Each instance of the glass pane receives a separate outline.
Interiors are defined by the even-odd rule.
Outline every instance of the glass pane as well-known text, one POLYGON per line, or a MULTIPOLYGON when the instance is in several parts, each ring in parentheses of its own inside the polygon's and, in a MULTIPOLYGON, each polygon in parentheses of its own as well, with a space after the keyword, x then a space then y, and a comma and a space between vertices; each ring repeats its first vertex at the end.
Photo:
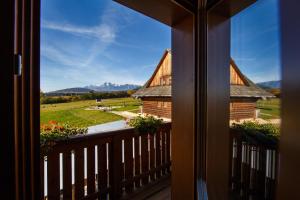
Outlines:
POLYGON ((255 3, 235 16, 231 20, 231 50, 230 79, 231 96, 230 101, 230 119, 232 139, 232 180, 231 188, 234 196, 242 198, 257 199, 265 198, 270 199, 275 199, 276 166, 278 151, 277 152, 280 126, 280 99, 281 71, 279 33, 279 25, 278 0, 260 0, 255 3))

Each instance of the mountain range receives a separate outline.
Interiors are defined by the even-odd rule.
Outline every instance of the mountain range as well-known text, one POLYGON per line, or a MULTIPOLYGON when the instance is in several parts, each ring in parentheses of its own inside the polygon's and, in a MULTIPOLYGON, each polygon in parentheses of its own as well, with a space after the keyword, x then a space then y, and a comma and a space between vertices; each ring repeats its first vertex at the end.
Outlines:
POLYGON ((279 80, 275 81, 271 81, 256 83, 257 85, 264 89, 277 89, 281 88, 281 81, 279 80))
MULTIPOLYGON (((116 84, 108 82, 106 82, 101 85, 91 85, 83 87, 68 88, 54 91, 48 92, 48 94, 59 94, 78 93, 88 93, 93 91, 96 92, 105 92, 120 91, 124 91, 137 89, 141 87, 140 85, 130 84, 116 84)), ((280 80, 276 81, 271 81, 256 83, 259 86, 264 89, 276 89, 280 88, 281 82, 280 80)))
POLYGON ((85 86, 84 88, 92 90, 99 92, 104 91, 120 91, 133 90, 138 88, 142 86, 138 85, 130 84, 116 84, 108 82, 105 82, 104 84, 97 86, 98 85, 93 85, 85 86))
POLYGON ((58 94, 79 93, 99 92, 105 92, 120 91, 124 91, 137 89, 141 87, 140 85, 130 84, 116 84, 108 82, 103 83, 105 84, 99 85, 91 85, 83 87, 68 88, 54 91, 48 92, 48 94, 58 94))

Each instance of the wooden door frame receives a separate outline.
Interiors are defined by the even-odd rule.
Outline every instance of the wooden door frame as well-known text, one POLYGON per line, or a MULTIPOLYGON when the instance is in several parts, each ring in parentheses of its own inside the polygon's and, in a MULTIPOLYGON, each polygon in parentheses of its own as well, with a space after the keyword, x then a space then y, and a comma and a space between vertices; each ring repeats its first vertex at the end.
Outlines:
POLYGON ((1 56, 1 66, 0 81, 1 79, 0 89, 2 94, 1 97, 1 104, 0 113, 1 119, 0 123, 1 127, 0 136, 0 183, 0 194, 8 199, 15 199, 15 163, 14 152, 15 154, 14 145, 14 112, 13 101, 14 95, 13 80, 14 72, 13 68, 14 64, 14 1, 1 1, 0 4, 0 22, 1 36, 0 40, 1 56))
POLYGON ((13 0, 9 1, 1 1, 1 30, 5 30, 0 34, 4 34, 3 41, 1 41, 1 48, 5 48, 0 53, 5 57, 1 58, 4 67, 1 73, 1 91, 5 94, 2 100, 3 105, 0 113, 1 117, 1 139, 0 141, 1 155, 0 159, 2 164, 0 168, 1 178, 1 195, 9 199, 39 199, 40 184, 39 165, 40 155, 39 151, 40 147, 39 100, 40 87, 39 83, 40 77, 39 71, 40 67, 40 42, 39 38, 40 34, 40 0, 13 0), (18 66, 19 55, 21 56, 22 64, 18 66), (21 74, 18 73, 21 69, 21 74))
MULTIPOLYGON (((227 116, 223 115, 219 116, 209 113, 217 108, 216 104, 220 99, 217 92, 207 91, 210 89, 222 89, 218 84, 228 84, 228 78, 223 78, 214 82, 207 80, 214 75, 220 76, 219 70, 225 73, 228 71, 222 67, 228 62, 228 53, 211 49, 206 50, 206 46, 213 49, 212 42, 228 51, 228 18, 256 1, 244 1, 240 4, 238 0, 223 1, 213 0, 207 2, 203 0, 196 1, 180 0, 154 0, 150 1, 144 0, 137 1, 117 0, 121 3, 134 6, 134 9, 173 27, 174 35, 172 40, 178 42, 174 47, 185 45, 183 49, 174 49, 177 59, 175 59, 175 78, 181 72, 185 74, 184 82, 187 86, 179 84, 174 87, 175 97, 175 122, 178 126, 173 132, 175 139, 173 149, 178 155, 173 157, 174 161, 173 172, 175 176, 173 182, 172 199, 178 199, 184 195, 189 198, 196 198, 196 192, 199 187, 199 198, 206 198, 206 186, 208 190, 208 195, 210 199, 226 198, 227 193, 226 182, 229 172, 224 163, 217 167, 211 166, 218 163, 215 157, 218 152, 225 156, 229 155, 225 152, 218 151, 217 130, 212 126, 217 124, 224 125, 221 135, 223 139, 227 125, 223 124, 227 116), (217 44, 212 39, 224 32, 226 39, 217 44), (216 57, 221 59, 217 62, 212 62, 211 52, 217 53, 216 57), (179 134, 187 133, 185 140, 179 141, 179 134), (188 162, 184 156, 186 153, 190 153, 192 158, 188 162), (186 62, 189 68, 185 71, 181 68, 186 62), (188 173, 183 181, 176 178, 183 177, 183 173, 188 173), (183 109, 198 111, 180 113, 183 109), (186 92, 184 98, 180 96, 178 92, 186 92), (185 91, 188 86, 192 87, 190 91, 185 91), (209 28, 207 36, 205 27, 209 28), (225 175, 221 175, 219 170, 223 171, 225 175), (183 122, 178 120, 187 117, 183 122), (208 40, 208 46, 206 42, 206 36, 208 40), (215 171, 219 176, 214 175, 215 171), (223 165, 225 169, 221 169, 223 165)), ((282 56, 283 70, 282 101, 282 136, 280 144, 281 156, 280 163, 278 197, 283 198, 289 197, 298 198, 299 194, 296 187, 292 189, 288 178, 293 176, 293 180, 300 180, 300 175, 292 172, 298 171, 299 165, 299 150, 300 136, 296 134, 300 129, 299 125, 292 120, 299 119, 299 69, 300 63, 295 52, 299 52, 298 37, 299 33, 297 17, 299 13, 293 0, 281 0, 282 56)), ((28 74, 25 95, 24 105, 31 114, 25 116, 22 121, 30 123, 29 128, 22 128, 22 137, 28 136, 29 140, 24 143, 21 151, 27 160, 21 163, 19 167, 25 168, 25 178, 20 185, 30 185, 24 188, 29 190, 25 198, 39 199, 39 177, 39 164, 39 105, 39 55, 40 57, 39 46, 40 0, 22 0, 31 3, 27 8, 30 13, 30 28, 26 30, 31 32, 26 40, 30 40, 30 52, 29 65, 26 70, 28 74)), ((14 1, 1 1, 1 10, 1 26, 5 39, 1 46, 3 58, 2 62, 9 66, 1 74, 2 82, 0 86, 6 95, 3 99, 5 105, 2 109, 1 115, 4 116, 1 126, 3 133, 0 140, 1 158, 6 164, 1 172, 1 181, 5 181, 5 185, 0 187, 1 194, 14 199, 16 194, 25 190, 14 186, 22 175, 15 173, 14 123, 13 100, 14 95, 13 78, 14 44, 13 39, 14 25, 14 1)), ((229 89, 225 89, 220 96, 226 97, 229 89)), ((221 146, 225 148, 227 143, 226 139, 221 146)))
POLYGON ((281 117, 282 121, 281 128, 281 132, 279 148, 279 171, 278 176, 277 199, 300 199, 299 185, 300 179, 299 168, 300 170, 300 161, 299 157, 300 153, 300 108, 299 104, 300 100, 300 61, 299 57, 300 47, 300 41, 299 37, 300 33, 300 23, 299 19, 300 17, 299 8, 300 4, 298 1, 288 0, 281 0, 280 5, 281 21, 280 19, 281 45, 281 61, 282 69, 281 102, 281 117))
POLYGON ((116 0, 120 3, 155 19, 172 27, 172 48, 173 54, 172 69, 173 82, 172 91, 173 109, 172 117, 173 133, 172 142, 172 199, 192 199, 197 198, 224 199, 228 198, 229 192, 229 107, 230 93, 229 89, 230 37, 230 17, 252 4, 255 0, 241 2, 237 0, 223 1, 189 1, 185 0, 181 1, 155 0, 150 3, 146 0, 138 1, 116 0), (184 53, 189 51, 189 57, 184 53), (174 11, 177 10, 178 16, 174 11))
POLYGON ((171 146, 172 152, 172 164, 171 193, 172 199, 195 199, 196 197, 196 154, 195 147, 196 135, 197 95, 196 74, 197 70, 196 68, 197 58, 195 53, 196 47, 195 41, 197 28, 196 27, 196 13, 197 7, 189 1, 185 0, 172 1, 170 0, 142 0, 138 1, 122 0, 116 0, 116 1, 141 13, 157 20, 171 27, 172 31, 172 107, 172 142, 171 146))

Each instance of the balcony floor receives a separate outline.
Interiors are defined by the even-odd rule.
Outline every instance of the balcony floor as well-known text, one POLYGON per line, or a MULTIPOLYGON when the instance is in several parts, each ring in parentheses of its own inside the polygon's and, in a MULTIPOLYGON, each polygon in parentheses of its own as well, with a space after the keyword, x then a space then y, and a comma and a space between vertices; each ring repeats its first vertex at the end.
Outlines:
POLYGON ((171 200, 171 188, 170 186, 166 188, 165 188, 157 193, 150 197, 146 198, 146 200, 171 200))
POLYGON ((130 198, 132 200, 170 200, 171 198, 171 183, 170 176, 165 176, 167 177, 162 178, 162 180, 157 183, 156 183, 139 193, 135 195, 130 198))

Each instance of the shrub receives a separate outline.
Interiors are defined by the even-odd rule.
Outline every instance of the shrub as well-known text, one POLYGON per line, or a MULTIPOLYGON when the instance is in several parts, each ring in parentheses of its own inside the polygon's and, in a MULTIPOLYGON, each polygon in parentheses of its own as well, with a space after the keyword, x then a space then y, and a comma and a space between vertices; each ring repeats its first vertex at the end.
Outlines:
POLYGON ((277 144, 278 141, 280 136, 280 131, 279 127, 269 123, 267 124, 260 124, 256 122, 251 122, 247 121, 249 122, 244 122, 240 124, 232 124, 231 129, 236 130, 240 133, 247 139, 253 139, 261 143, 270 144, 277 144))
POLYGON ((128 125, 135 128, 136 129, 138 133, 143 134, 152 134, 156 133, 159 129, 163 122, 163 121, 164 120, 155 118, 152 116, 141 117, 143 116, 138 116, 132 119, 128 122, 128 125))
POLYGON ((50 121, 46 124, 41 125, 40 132, 40 143, 42 152, 42 156, 43 155, 47 154, 57 142, 62 140, 66 140, 72 136, 82 134, 86 134, 87 132, 87 128, 83 128, 73 127, 67 124, 60 124, 55 121, 50 121))
POLYGON ((71 100, 70 98, 60 97, 43 97, 40 99, 40 103, 43 104, 50 104, 63 103, 70 102, 71 100))

